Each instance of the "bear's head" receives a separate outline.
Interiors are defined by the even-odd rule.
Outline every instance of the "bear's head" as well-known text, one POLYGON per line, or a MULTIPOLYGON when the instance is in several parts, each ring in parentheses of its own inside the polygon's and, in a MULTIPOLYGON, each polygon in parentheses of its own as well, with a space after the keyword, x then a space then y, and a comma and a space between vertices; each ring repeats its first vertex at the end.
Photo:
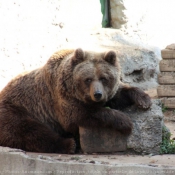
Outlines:
POLYGON ((84 102, 88 104, 101 103, 103 104, 113 97, 116 93, 119 86, 120 80, 120 66, 115 52, 111 51, 100 53, 93 52, 89 51, 84 51, 81 49, 76 49, 71 59, 71 63, 73 68, 72 80, 74 96, 79 100, 84 102))

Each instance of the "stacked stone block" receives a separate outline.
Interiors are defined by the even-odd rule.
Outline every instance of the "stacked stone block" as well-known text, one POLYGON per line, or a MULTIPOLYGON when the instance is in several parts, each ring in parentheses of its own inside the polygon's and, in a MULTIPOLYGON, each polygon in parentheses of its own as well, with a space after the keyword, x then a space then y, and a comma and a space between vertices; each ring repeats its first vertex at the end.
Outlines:
POLYGON ((158 87, 157 92, 159 97, 162 98, 162 103, 163 103, 165 107, 170 108, 175 108, 175 44, 170 44, 172 45, 169 45, 164 49, 161 51, 162 59, 159 64, 160 70, 161 71, 159 75, 158 76, 158 80, 160 85, 158 87))

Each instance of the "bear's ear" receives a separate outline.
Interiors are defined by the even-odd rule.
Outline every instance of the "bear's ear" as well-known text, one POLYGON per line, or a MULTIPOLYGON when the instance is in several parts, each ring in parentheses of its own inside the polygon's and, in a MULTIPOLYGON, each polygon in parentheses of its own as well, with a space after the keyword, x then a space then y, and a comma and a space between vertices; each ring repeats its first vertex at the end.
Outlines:
POLYGON ((116 53, 113 51, 109 51, 105 54, 104 59, 104 60, 113 65, 115 65, 117 59, 116 58, 116 53))
POLYGON ((84 61, 85 55, 84 51, 80 48, 76 49, 74 52, 74 56, 72 58, 72 62, 75 64, 77 64, 83 61, 84 61))

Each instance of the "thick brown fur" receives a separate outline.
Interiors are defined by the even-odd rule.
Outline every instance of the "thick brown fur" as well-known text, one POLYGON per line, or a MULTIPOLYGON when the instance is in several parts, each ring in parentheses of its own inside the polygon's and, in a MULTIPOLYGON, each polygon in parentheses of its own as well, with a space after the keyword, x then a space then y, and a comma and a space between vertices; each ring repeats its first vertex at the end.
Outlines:
POLYGON ((110 51, 106 53, 98 53, 90 51, 84 51, 80 48, 75 50, 63 50, 55 53, 43 67, 17 77, 12 80, 0 93, 0 145, 5 146, 22 149, 28 151, 41 152, 70 153, 74 153, 76 145, 74 138, 78 135, 79 126, 90 128, 97 127, 108 127, 113 128, 125 134, 130 134, 132 129, 132 123, 129 117, 117 109, 121 109, 135 103, 142 108, 149 108, 151 104, 150 97, 141 90, 137 88, 124 85, 120 82, 120 66, 114 51, 110 51), (105 108, 106 105, 113 109, 105 108))

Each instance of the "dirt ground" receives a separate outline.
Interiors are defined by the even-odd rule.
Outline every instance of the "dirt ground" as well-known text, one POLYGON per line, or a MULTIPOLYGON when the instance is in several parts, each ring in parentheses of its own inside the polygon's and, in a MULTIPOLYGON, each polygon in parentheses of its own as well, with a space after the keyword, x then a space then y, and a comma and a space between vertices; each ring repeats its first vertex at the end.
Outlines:
POLYGON ((37 158, 35 157, 45 160, 51 160, 49 159, 56 160, 61 162, 78 163, 88 163, 100 165, 113 165, 122 164, 127 165, 125 164, 136 165, 148 165, 153 167, 157 167, 164 166, 170 167, 175 165, 175 155, 137 155, 127 154, 127 155, 122 153, 112 154, 105 154, 99 155, 101 154, 96 154, 85 155, 83 154, 79 155, 75 155, 55 154, 45 154, 31 153, 29 152, 25 154, 32 156, 30 157, 35 158, 37 158))

